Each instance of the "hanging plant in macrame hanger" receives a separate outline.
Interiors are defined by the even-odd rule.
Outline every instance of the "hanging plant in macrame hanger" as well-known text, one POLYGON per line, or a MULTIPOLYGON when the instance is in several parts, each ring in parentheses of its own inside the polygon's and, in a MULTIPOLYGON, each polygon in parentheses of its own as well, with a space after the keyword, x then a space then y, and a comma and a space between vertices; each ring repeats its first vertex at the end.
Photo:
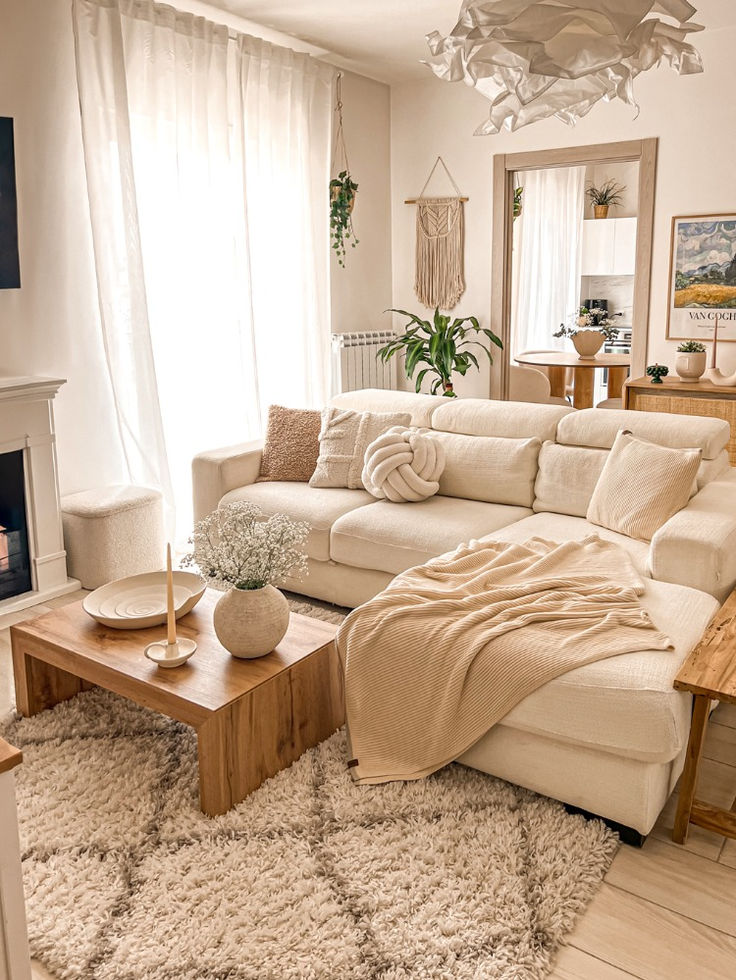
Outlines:
POLYGON ((415 295, 425 307, 449 310, 457 304, 465 289, 464 270, 464 222, 463 205, 469 199, 462 196, 443 158, 439 155, 419 196, 404 203, 416 205, 416 248, 415 295), (441 164, 457 196, 450 197, 424 197, 425 192, 437 167, 441 164))
POLYGON ((331 246, 335 253, 340 266, 345 267, 346 246, 349 241, 353 249, 359 243, 354 232, 352 217, 358 185, 352 180, 344 137, 342 112, 343 106, 341 91, 342 73, 338 73, 336 81, 336 104, 337 122, 333 152, 332 172, 338 171, 337 176, 330 180, 329 188, 330 194, 330 226, 331 246))

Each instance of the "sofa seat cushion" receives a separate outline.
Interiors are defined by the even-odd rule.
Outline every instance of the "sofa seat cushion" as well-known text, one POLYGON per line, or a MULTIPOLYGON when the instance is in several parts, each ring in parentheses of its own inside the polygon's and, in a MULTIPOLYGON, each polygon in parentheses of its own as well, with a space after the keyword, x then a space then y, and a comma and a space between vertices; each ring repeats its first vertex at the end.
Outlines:
POLYGON ((656 626, 668 635, 675 645, 674 651, 647 651, 616 656, 580 667, 551 681, 524 699, 501 721, 504 726, 578 744, 619 755, 652 762, 667 762, 678 756, 688 739, 691 708, 691 697, 673 689, 674 678, 680 666, 698 641, 719 605, 713 597, 696 590, 648 579, 641 601, 656 626))
POLYGON ((280 512, 295 520, 308 522, 312 527, 307 540, 307 553, 309 558, 320 561, 329 561, 330 530, 335 521, 349 512, 368 504, 376 504, 374 499, 366 490, 352 490, 344 488, 313 488, 306 483, 284 482, 268 482, 245 486, 231 491, 221 497, 220 506, 237 501, 248 501, 260 507, 266 517, 280 512))
POLYGON ((457 546, 530 515, 531 509, 436 496, 422 502, 406 504, 379 501, 370 507, 353 510, 336 520, 331 533, 330 556, 334 561, 355 567, 379 570, 396 574, 446 552, 454 550, 457 546))
POLYGON ((581 540, 592 534, 598 535, 601 539, 619 544, 628 554, 638 572, 644 576, 648 576, 649 546, 647 542, 636 540, 624 535, 592 524, 583 518, 551 513, 538 513, 486 535, 481 540, 490 538, 515 543, 522 543, 532 537, 536 537, 559 542, 569 540, 581 540))

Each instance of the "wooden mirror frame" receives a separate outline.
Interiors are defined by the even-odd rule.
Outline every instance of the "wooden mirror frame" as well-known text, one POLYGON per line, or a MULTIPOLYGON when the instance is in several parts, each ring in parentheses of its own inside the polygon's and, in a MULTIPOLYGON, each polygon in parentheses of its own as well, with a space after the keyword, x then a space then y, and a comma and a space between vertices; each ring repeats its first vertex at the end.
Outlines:
POLYGON ((515 172, 604 163, 639 162, 635 274, 632 319, 631 377, 644 375, 646 363, 649 321, 650 285, 658 138, 640 140, 507 154, 495 154, 493 160, 493 199, 491 295, 491 328, 504 342, 504 355, 495 358, 491 369, 490 398, 508 400, 510 328, 513 177, 515 172))

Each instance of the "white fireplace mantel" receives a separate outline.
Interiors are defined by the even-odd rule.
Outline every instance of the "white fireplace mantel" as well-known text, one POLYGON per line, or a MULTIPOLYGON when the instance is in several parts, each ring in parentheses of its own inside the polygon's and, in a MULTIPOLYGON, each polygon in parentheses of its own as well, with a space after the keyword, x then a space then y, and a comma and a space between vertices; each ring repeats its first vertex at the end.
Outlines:
POLYGON ((53 409, 53 399, 66 379, 39 377, 0 377, 0 453, 22 450, 24 463, 26 504, 32 583, 32 591, 0 601, 0 614, 12 612, 79 589, 79 582, 67 576, 60 507, 53 409))

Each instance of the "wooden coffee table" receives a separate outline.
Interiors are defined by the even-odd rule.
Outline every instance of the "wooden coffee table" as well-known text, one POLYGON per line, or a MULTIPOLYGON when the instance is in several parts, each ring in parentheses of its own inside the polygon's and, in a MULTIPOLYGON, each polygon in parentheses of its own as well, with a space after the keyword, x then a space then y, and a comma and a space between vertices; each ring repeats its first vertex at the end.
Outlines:
POLYGON ((337 626, 293 613, 287 635, 274 651, 261 659, 236 660, 218 643, 212 624, 212 610, 221 593, 208 590, 194 610, 177 622, 177 634, 197 640, 197 652, 183 667, 160 669, 142 655, 145 645, 165 635, 165 627, 124 632, 96 624, 84 611, 80 601, 10 628, 18 712, 30 716, 97 685, 193 727, 197 731, 201 810, 212 816, 225 812, 271 776, 290 765, 308 749, 329 736, 345 722, 342 674, 334 642, 337 626))

